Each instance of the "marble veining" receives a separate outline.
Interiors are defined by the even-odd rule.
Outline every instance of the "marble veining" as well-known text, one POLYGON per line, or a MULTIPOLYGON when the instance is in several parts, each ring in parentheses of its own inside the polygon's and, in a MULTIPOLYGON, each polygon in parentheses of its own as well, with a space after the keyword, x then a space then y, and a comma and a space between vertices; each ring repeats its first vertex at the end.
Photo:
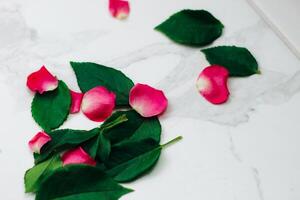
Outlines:
MULTIPOLYGON (((32 95, 25 87, 26 75, 44 64, 60 78, 66 81, 70 88, 79 90, 74 75, 69 65, 68 61, 92 61, 120 69, 137 82, 146 82, 165 91, 170 103, 168 110, 161 118, 164 131, 163 140, 181 134, 185 137, 181 144, 166 150, 159 164, 152 173, 135 183, 130 184, 136 191, 123 199, 161 199, 254 200, 298 200, 300 196, 299 158, 295 156, 299 150, 299 137, 297 133, 300 129, 296 120, 300 87, 300 62, 270 28, 249 6, 246 1, 228 0, 211 0, 207 1, 181 0, 177 2, 165 2, 157 11, 158 15, 137 15, 140 9, 146 11, 148 6, 160 4, 159 0, 151 2, 133 1, 136 10, 127 22, 120 23, 106 17, 105 1, 92 0, 89 4, 99 6, 99 17, 94 19, 82 14, 83 21, 78 22, 78 30, 68 29, 61 21, 51 21, 57 25, 57 30, 49 30, 43 20, 49 21, 53 15, 38 16, 32 11, 48 9, 54 12, 61 6, 59 1, 12 0, 10 1, 0 0, 0 85, 1 95, 0 102, 3 107, 1 116, 2 126, 0 137, 0 162, 4 170, 0 170, 0 188, 7 188, 0 196, 7 200, 34 199, 32 195, 24 195, 23 178, 24 171, 33 165, 32 160, 26 144, 29 138, 39 129, 32 120, 29 111, 32 95), (229 102, 220 106, 214 106, 204 100, 197 92, 195 84, 198 75, 205 66, 209 65, 199 48, 191 48, 175 44, 153 30, 154 25, 160 22, 167 16, 183 7, 213 10, 226 24, 224 35, 210 46, 225 45, 246 46, 256 56, 263 74, 244 78, 230 78, 229 85, 231 94, 229 102), (85 25, 84 20, 92 25, 82 30, 85 25), (239 5, 239 10, 233 9, 239 5), (273 110, 280 112, 274 114, 273 110)), ((91 123, 82 116, 71 116, 63 127, 95 127, 96 123, 91 123)), ((72 8, 77 10, 86 5, 86 1, 77 0, 62 2, 70 7, 61 18, 71 15, 76 18, 79 14, 71 12, 72 8)))

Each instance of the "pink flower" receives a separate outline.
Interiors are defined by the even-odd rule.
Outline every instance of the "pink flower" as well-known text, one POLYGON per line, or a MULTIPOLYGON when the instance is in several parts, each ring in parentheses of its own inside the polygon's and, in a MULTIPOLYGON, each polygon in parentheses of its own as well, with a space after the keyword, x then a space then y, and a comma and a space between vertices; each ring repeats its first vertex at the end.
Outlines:
POLYGON ((144 117, 150 117, 158 115, 164 112, 166 109, 168 105, 168 101, 164 94, 161 90, 158 90, 147 85, 141 84, 137 84, 131 89, 129 97, 129 103, 133 109, 137 111, 138 113, 144 117))
POLYGON ((128 17, 130 10, 129 2, 125 0, 109 0, 109 9, 112 16, 118 19, 124 19, 128 17))
POLYGON ((82 111, 90 120, 98 122, 102 122, 112 114, 113 110, 115 107, 116 95, 112 92, 108 91, 105 87, 99 86, 90 90, 84 94, 82 102, 82 111))
POLYGON ((71 97, 72 101, 70 111, 71 114, 78 113, 80 111, 83 95, 82 93, 75 92, 71 90, 70 89, 71 97))
POLYGON ((41 149, 44 145, 50 141, 51 141, 51 137, 47 134, 44 132, 38 132, 29 142, 28 144, 30 149, 31 149, 31 151, 39 154, 41 149))
POLYGON ((84 164, 94 166, 96 166, 96 161, 92 158, 80 147, 74 149, 72 149, 64 153, 61 158, 64 166, 70 164, 84 164))
POLYGON ((28 76, 27 81, 27 86, 31 91, 38 92, 41 94, 44 92, 55 90, 58 86, 58 82, 57 78, 50 73, 45 67, 46 66, 42 66, 39 71, 34 72, 28 76))
POLYGON ((227 101, 229 96, 229 90, 228 92, 227 82, 229 74, 228 70, 224 67, 216 65, 211 65, 213 66, 206 67, 200 74, 197 80, 197 81, 196 85, 199 92, 205 99, 213 104, 221 104, 227 101))

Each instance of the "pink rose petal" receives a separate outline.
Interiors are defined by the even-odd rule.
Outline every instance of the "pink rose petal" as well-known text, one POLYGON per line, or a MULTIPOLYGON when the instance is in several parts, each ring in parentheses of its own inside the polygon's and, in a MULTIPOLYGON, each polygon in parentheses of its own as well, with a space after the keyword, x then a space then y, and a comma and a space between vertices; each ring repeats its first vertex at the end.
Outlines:
POLYGON ((129 103, 133 109, 137 111, 138 113, 144 117, 150 117, 158 115, 164 112, 166 109, 168 105, 168 101, 164 94, 161 90, 158 90, 147 85, 141 84, 137 84, 131 89, 129 97, 129 103))
POLYGON ((62 155, 62 158, 63 166, 70 164, 84 164, 94 166, 96 166, 96 161, 92 158, 80 147, 77 148, 73 149, 72 149, 66 152, 62 155))
POLYGON ((39 154, 41 149, 43 146, 44 145, 50 141, 51 141, 51 137, 47 134, 44 132, 40 132, 38 133, 30 140, 28 144, 30 149, 31 149, 31 151, 39 154))
POLYGON ((129 2, 125 0, 109 0, 109 9, 112 16, 118 19, 124 19, 128 17, 130 10, 129 2))
POLYGON ((36 92, 36 91, 40 93, 41 94, 44 92, 55 90, 58 86, 58 82, 57 78, 50 73, 45 67, 46 66, 42 66, 39 71, 34 72, 28 76, 27 81, 27 85, 30 90, 36 92))
POLYGON ((81 107, 82 111, 90 120, 98 122, 102 122, 112 114, 113 110, 115 107, 116 95, 105 88, 105 87, 100 86, 94 88, 90 90, 84 94, 81 107))
POLYGON ((83 95, 82 93, 75 92, 71 90, 70 89, 71 97, 72 101, 70 111, 71 114, 78 113, 80 111, 83 95))
POLYGON ((228 70, 224 67, 216 65, 211 65, 213 66, 206 67, 200 74, 197 80, 197 81, 196 85, 199 92, 205 99, 213 104, 221 104, 227 101, 229 96, 229 90, 228 92, 227 82, 229 74, 228 70))

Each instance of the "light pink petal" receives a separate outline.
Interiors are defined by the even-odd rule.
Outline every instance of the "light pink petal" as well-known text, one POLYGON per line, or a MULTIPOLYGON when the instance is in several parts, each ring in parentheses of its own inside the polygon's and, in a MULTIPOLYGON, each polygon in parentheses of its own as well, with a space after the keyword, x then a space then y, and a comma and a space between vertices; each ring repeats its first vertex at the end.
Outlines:
POLYGON ((128 17, 130 10, 129 2, 125 0, 109 0, 109 9, 112 16, 118 19, 124 19, 128 17))
POLYGON ((82 93, 75 92, 71 90, 70 89, 71 97, 72 101, 70 111, 71 114, 78 113, 80 111, 83 95, 82 93))
POLYGON ((56 89, 58 85, 58 81, 56 77, 51 74, 43 65, 38 71, 34 72, 28 76, 27 81, 27 86, 31 91, 38 92, 41 94, 44 92, 51 91, 56 89))
POLYGON ((112 113, 114 108, 115 108, 116 95, 105 88, 105 87, 100 86, 92 89, 85 93, 83 97, 82 104, 81 108, 83 113, 92 121, 101 122, 108 118, 112 113))
POLYGON ((144 117, 150 117, 158 115, 164 112, 166 109, 168 105, 168 101, 164 94, 161 90, 158 90, 147 85, 141 84, 137 84, 131 89, 129 97, 129 103, 133 109, 137 111, 138 113, 144 117))
POLYGON ((44 145, 50 141, 51 141, 51 137, 47 134, 44 132, 40 132, 38 133, 30 140, 28 144, 30 149, 31 149, 31 151, 36 153, 40 153, 40 151, 43 146, 44 145))
POLYGON ((94 166, 96 166, 96 161, 92 158, 80 147, 77 148, 73 149, 72 149, 66 152, 62 155, 62 161, 64 166, 70 164, 84 164, 94 166))
POLYGON ((227 82, 229 74, 228 70, 224 67, 216 65, 211 65, 213 66, 206 67, 200 74, 197 80, 197 81, 196 85, 199 92, 205 99, 213 104, 220 104, 225 103, 228 99, 229 95, 229 91, 227 86, 227 82))

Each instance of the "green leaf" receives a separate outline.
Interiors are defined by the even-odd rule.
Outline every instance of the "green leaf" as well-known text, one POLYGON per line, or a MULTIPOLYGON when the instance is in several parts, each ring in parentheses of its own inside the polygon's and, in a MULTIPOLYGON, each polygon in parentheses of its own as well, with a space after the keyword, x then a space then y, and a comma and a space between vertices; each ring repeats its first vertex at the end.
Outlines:
POLYGON ((93 159, 97 157, 102 161, 106 160, 108 157, 110 153, 111 149, 111 144, 109 140, 106 136, 104 136, 103 132, 119 125, 127 121, 129 119, 127 119, 125 114, 119 116, 118 117, 111 121, 103 123, 100 128, 99 133, 99 134, 92 138, 84 144, 82 145, 83 147, 93 159))
POLYGON ((106 173, 114 178, 117 182, 126 182, 134 180, 145 173, 154 166, 159 158, 161 151, 161 147, 157 143, 152 140, 144 140, 144 141, 129 143, 119 146, 113 147, 109 159, 104 163, 106 167, 106 173))
POLYGON ((79 130, 64 129, 58 130, 53 131, 48 133, 52 140, 44 145, 41 150, 41 154, 35 154, 35 162, 38 163, 46 159, 50 156, 56 153, 59 153, 65 150, 76 147, 80 144, 85 142, 94 137, 100 133, 100 128, 96 128, 89 131, 79 130))
POLYGON ((125 122, 109 129, 104 131, 104 135, 109 139, 112 145, 119 145, 123 143, 130 142, 135 142, 147 139, 152 139, 159 145, 161 134, 161 126, 159 121, 157 117, 148 118, 144 118, 137 113, 133 109, 128 111, 119 111, 115 113, 108 119, 104 122, 103 126, 113 121, 120 116, 125 115, 128 120, 125 122))
POLYGON ((26 171, 24 179, 25 181, 25 189, 26 193, 31 192, 37 192, 40 186, 40 183, 42 179, 42 177, 46 176, 49 172, 53 171, 58 168, 62 166, 62 164, 61 160, 59 156, 55 156, 41 163, 26 171))
POLYGON ((157 145, 156 141, 150 140, 145 140, 137 142, 128 143, 118 146, 113 147, 109 159, 104 163, 107 174, 114 178, 117 182, 127 182, 132 181, 143 175, 155 166, 160 156, 162 149, 181 140, 183 138, 180 136, 162 145, 157 145))
POLYGON ((129 101, 128 103, 130 89, 134 86, 134 82, 126 76, 120 71, 112 68, 97 64, 93 63, 83 63, 71 62, 71 65, 76 75, 78 84, 82 92, 86 92, 91 89, 97 86, 103 86, 116 94, 116 105, 121 106, 129 106, 129 101))
POLYGON ((230 76, 238 76, 242 77, 249 76, 255 74, 259 74, 260 72, 258 68, 258 64, 256 60, 252 54, 245 48, 233 46, 218 46, 220 47, 215 47, 202 50, 210 64, 215 64, 220 65, 225 67, 229 70, 230 76))
POLYGON ((111 149, 111 145, 109 139, 108 139, 100 132, 99 134, 88 141, 82 145, 83 149, 93 158, 95 159, 97 157, 102 161, 106 160, 108 157, 110 153, 111 149))
POLYGON ((42 183, 41 187, 36 196, 36 200, 117 200, 122 196, 132 191, 132 190, 123 187, 109 177, 99 169, 90 166, 84 165, 69 165, 71 166, 66 166, 55 171, 45 179, 42 183))
POLYGON ((57 128, 64 123, 69 113, 71 102, 71 97, 69 89, 63 81, 59 81, 59 84, 57 89, 53 91, 47 92, 43 94, 36 93, 32 103, 31 112, 32 110, 32 115, 35 121, 47 132, 57 128))
POLYGON ((103 161, 107 160, 110 154, 111 150, 111 144, 109 140, 102 134, 101 133, 98 137, 99 141, 99 147, 97 151, 97 155, 100 160, 103 161))
POLYGON ((164 22, 154 28, 161 32, 177 43, 194 46, 202 46, 207 45, 211 43, 216 39, 221 36, 224 27, 222 23, 211 14, 207 11, 203 10, 183 10, 173 15, 168 19, 164 22))

